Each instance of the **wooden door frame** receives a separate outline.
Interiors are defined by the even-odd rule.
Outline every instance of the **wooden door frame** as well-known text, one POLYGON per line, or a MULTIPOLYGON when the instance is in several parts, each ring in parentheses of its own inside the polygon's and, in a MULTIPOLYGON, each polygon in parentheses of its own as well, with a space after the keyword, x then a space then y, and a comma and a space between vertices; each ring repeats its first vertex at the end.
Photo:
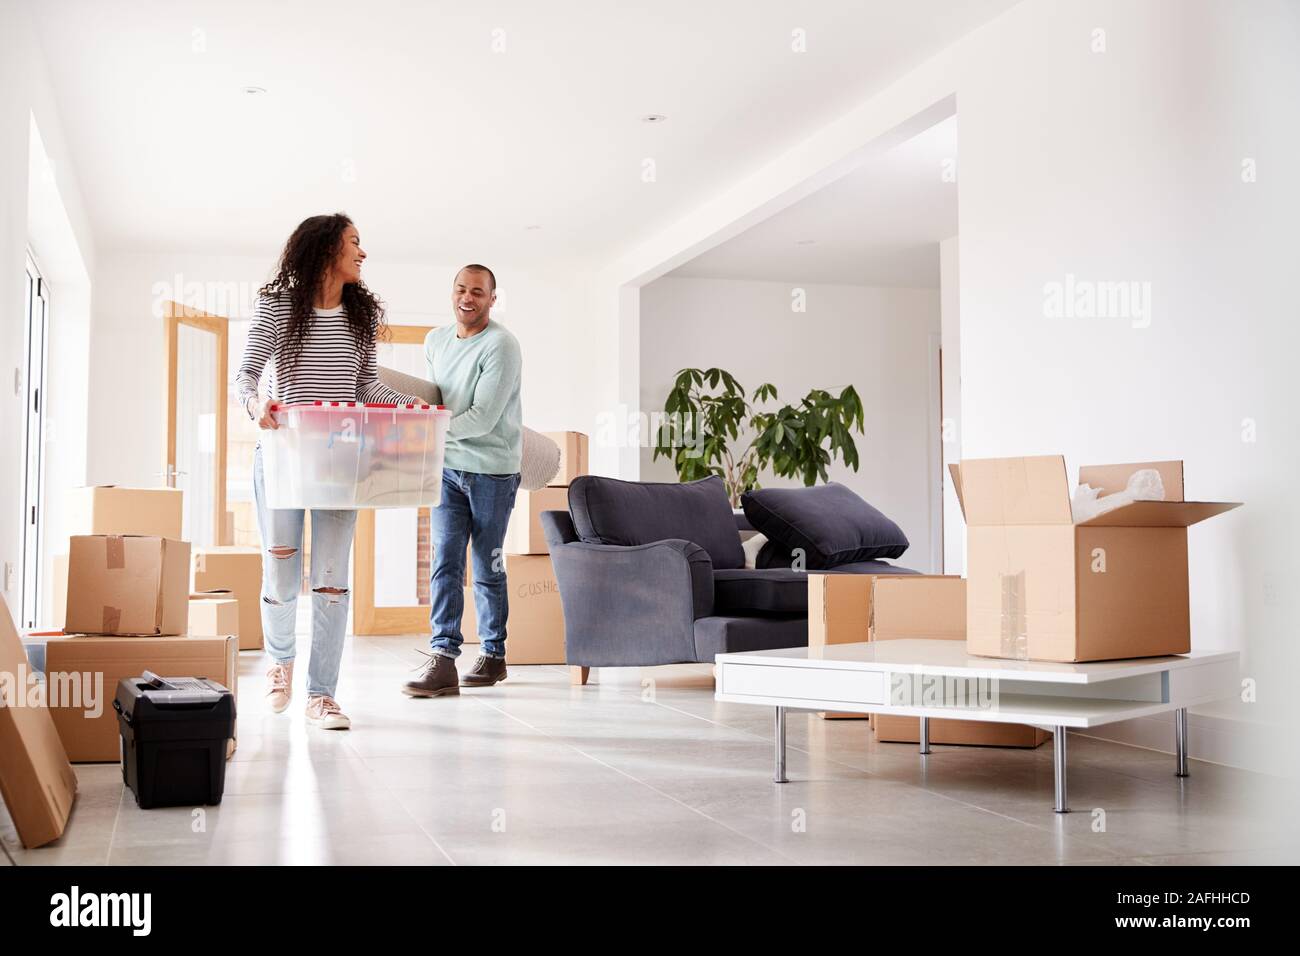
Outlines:
POLYGON ((164 476, 172 477, 176 461, 176 428, 177 422, 176 389, 178 377, 178 350, 179 328, 182 324, 217 336, 216 415, 213 534, 212 541, 218 545, 229 544, 225 537, 227 438, 228 340, 229 334, 228 319, 171 301, 164 301, 163 306, 165 354, 167 369, 164 402, 164 476))
MULTIPOLYGON (((358 509, 354 535, 353 595, 353 633, 359 635, 386 635, 428 632, 430 607, 418 606, 376 607, 375 602, 375 584, 374 577, 376 538, 374 509, 358 509)), ((389 325, 389 334, 385 342, 392 344, 423 344, 425 337, 435 326, 389 325)), ((427 512, 427 508, 418 510, 427 512)))
MULTIPOLYGON (((353 605, 353 632, 358 635, 387 635, 425 632, 429 629, 429 606, 376 606, 374 573, 376 538, 374 509, 358 509, 354 536, 353 605)), ((419 511, 427 513, 429 509, 422 507, 419 511)))

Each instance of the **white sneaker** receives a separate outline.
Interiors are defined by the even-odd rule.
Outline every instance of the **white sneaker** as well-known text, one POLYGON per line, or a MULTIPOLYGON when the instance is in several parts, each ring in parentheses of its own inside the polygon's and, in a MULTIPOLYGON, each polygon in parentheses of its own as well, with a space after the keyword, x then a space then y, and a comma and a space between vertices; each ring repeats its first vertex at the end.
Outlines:
POLYGON ((309 699, 306 710, 306 717, 309 723, 322 729, 333 730, 343 730, 350 729, 350 720, 341 710, 338 704, 332 697, 324 695, 312 695, 309 699))
POLYGON ((273 713, 282 713, 288 706, 291 699, 291 689, 294 661, 283 664, 277 662, 268 670, 267 675, 269 686, 267 693, 268 703, 273 713))

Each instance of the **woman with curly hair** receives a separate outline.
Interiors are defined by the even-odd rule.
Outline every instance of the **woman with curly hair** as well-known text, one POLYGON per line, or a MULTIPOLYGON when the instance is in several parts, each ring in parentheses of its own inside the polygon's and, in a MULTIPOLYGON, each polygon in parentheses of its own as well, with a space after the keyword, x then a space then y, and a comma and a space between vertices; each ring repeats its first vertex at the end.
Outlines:
MULTIPOLYGON (((383 305, 362 282, 361 270, 365 257, 355 225, 345 214, 339 213, 308 218, 293 231, 280 257, 277 275, 260 291, 236 381, 239 398, 249 416, 263 429, 277 428, 271 405, 319 401, 418 402, 383 385, 377 378, 376 341, 387 332, 383 305), (259 396, 259 380, 267 362, 271 362, 269 397, 259 396)), ((311 724, 326 729, 348 729, 351 722, 334 700, 349 608, 348 573, 356 511, 313 509, 311 538, 312 646, 308 670, 306 717, 311 724)), ((273 712, 282 713, 290 704, 295 654, 296 607, 302 574, 303 509, 267 509, 260 444, 254 456, 254 490, 264 555, 261 609, 265 642, 270 658, 268 701, 273 712)))

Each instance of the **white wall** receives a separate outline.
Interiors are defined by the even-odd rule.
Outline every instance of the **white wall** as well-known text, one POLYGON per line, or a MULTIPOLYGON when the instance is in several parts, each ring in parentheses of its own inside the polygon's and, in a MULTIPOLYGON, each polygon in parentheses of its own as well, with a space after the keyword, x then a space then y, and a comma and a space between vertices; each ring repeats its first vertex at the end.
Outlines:
POLYGON ((1190 530, 1193 647, 1243 650, 1244 674, 1259 680, 1259 704, 1225 708, 1245 720, 1265 715, 1289 723, 1297 709, 1287 680, 1295 673, 1299 508, 1292 479, 1300 462, 1292 368, 1300 339, 1294 295, 1295 225, 1300 209, 1300 127, 1294 120, 1294 94, 1300 87, 1300 4, 1279 2, 1026 3, 974 38, 965 52, 959 95, 962 155, 959 193, 964 451, 969 456, 1064 452, 1070 464, 1183 458, 1190 498, 1246 501, 1245 508, 1190 530), (1088 280, 1134 280, 1151 284, 1151 318, 1053 319, 1044 316, 1044 285, 1069 275, 1088 280), (1105 29, 1106 52, 1091 52, 1092 30, 1105 29), (1241 179, 1247 157, 1258 161, 1258 182, 1241 179))
POLYGON ((960 300, 958 238, 954 236, 940 242, 940 295, 942 366, 942 453, 943 571, 950 574, 965 574, 965 526, 960 504, 949 471, 949 465, 961 461, 961 379, 960 300))
MULTIPOLYGON (((830 479, 844 483, 898 523, 910 540, 910 549, 897 563, 920 570, 932 570, 929 456, 929 335, 939 333, 938 291, 825 284, 804 284, 807 312, 793 313, 791 283, 744 280, 664 277, 641 288, 639 402, 645 412, 661 410, 678 370, 684 367, 722 367, 733 373, 750 392, 765 381, 777 386, 780 403, 795 402, 815 386, 835 392, 852 383, 865 406, 865 435, 854 436, 862 462, 857 473, 838 462, 828 470, 830 479)), ((640 474, 643 480, 676 481, 670 460, 651 461, 652 448, 641 449, 640 474)), ((800 481, 763 475, 764 486, 799 486, 800 481)))
MULTIPOLYGON (((47 523, 58 523, 62 487, 84 483, 87 338, 92 303, 87 280, 94 267, 95 248, 81 200, 74 163, 66 144, 49 83, 45 59, 25 6, 10 0, 0 0, 0 448, 5 449, 0 475, 0 570, 9 562, 21 569, 23 438, 25 422, 25 388, 14 390, 14 370, 22 368, 26 315, 24 307, 24 258, 29 241, 41 260, 52 291, 50 323, 50 369, 47 381, 47 523), (34 156, 45 160, 34 182, 30 172, 34 156), (40 131, 40 144, 32 140, 33 117, 40 131)), ((2 593, 15 615, 21 594, 16 574, 13 588, 2 593)))
MULTIPOLYGON (((271 276, 277 251, 272 245, 264 257, 175 254, 129 254, 104 256, 97 274, 97 306, 93 345, 95 358, 91 371, 92 404, 89 470, 91 483, 159 484, 164 444, 163 411, 165 362, 160 302, 170 298, 228 317, 245 318, 255 290, 271 276)), ((578 272, 536 274, 493 263, 500 285, 499 308, 493 312, 520 340, 524 356, 524 423, 538 430, 579 430, 591 433, 596 424, 586 376, 590 366, 574 359, 570 343, 586 338, 587 290, 578 272)), ((378 262, 373 256, 364 267, 368 284, 387 304, 389 321, 395 324, 441 324, 450 321, 450 286, 458 265, 416 265, 378 262)))
POLYGON ((1257 681, 1257 703, 1198 708, 1192 752, 1254 766, 1295 766, 1297 738, 1268 728, 1289 728, 1299 707, 1285 682, 1300 669, 1300 647, 1294 639, 1300 557, 1293 539, 1300 508, 1291 480, 1300 465, 1300 446, 1292 419, 1294 362, 1299 334, 1292 283, 1295 223, 1300 210, 1300 126, 1293 121, 1294 90, 1300 89, 1300 5, 1284 0, 1033 0, 986 24, 780 156, 750 172, 678 222, 628 251, 609 272, 619 284, 641 284, 795 201, 919 115, 955 102, 961 129, 959 224, 963 455, 1063 453, 1070 464, 1183 457, 1192 497, 1246 500, 1247 507, 1190 530, 1193 647, 1242 650, 1244 675, 1257 681), (1154 309, 1149 327, 1135 329, 1131 320, 1052 320, 1044 316, 1044 285, 1070 274, 1086 280, 1151 282, 1154 309), (1242 182, 1245 161, 1255 160, 1258 181, 1242 182))

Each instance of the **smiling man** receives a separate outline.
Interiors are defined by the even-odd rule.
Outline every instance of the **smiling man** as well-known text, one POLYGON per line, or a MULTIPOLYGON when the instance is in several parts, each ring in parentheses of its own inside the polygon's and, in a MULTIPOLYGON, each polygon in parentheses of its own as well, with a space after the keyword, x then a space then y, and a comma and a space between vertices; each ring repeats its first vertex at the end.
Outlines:
POLYGON ((520 396, 521 356, 517 339, 489 314, 496 300, 496 278, 488 267, 472 263, 455 276, 451 295, 456 324, 431 331, 424 342, 429 378, 441 388, 443 403, 452 413, 446 443, 441 504, 431 512, 433 563, 431 583, 431 656, 420 677, 405 684, 403 692, 416 698, 459 694, 459 686, 479 687, 492 685, 506 678, 505 648, 508 601, 502 546, 519 483, 522 440, 520 396), (475 606, 482 650, 472 669, 460 680, 454 663, 462 644, 463 585, 466 548, 471 541, 475 606))

